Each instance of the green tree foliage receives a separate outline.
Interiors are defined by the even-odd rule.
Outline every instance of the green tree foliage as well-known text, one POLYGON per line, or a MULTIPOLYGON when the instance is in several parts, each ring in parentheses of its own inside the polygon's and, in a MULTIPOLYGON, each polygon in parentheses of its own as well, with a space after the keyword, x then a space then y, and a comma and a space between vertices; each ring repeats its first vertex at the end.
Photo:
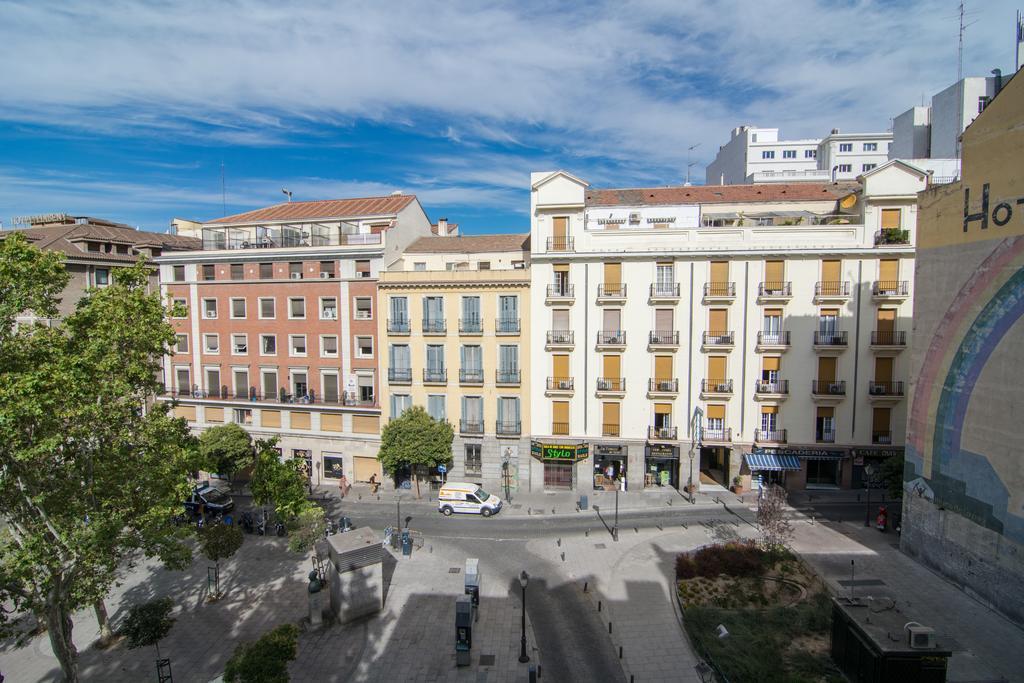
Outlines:
POLYGON ((886 487, 887 492, 890 497, 898 499, 903 495, 905 461, 904 457, 901 453, 900 455, 889 458, 883 461, 880 470, 880 476, 882 481, 886 487))
POLYGON ((240 527, 223 524, 206 524, 198 531, 198 538, 201 551, 209 560, 215 562, 216 578, 215 597, 219 597, 220 593, 219 584, 219 562, 233 556, 242 546, 244 539, 244 535, 240 527))
POLYGON ((246 430, 235 422, 206 429, 199 438, 199 452, 203 470, 232 477, 235 473, 253 465, 254 461, 254 454, 252 438, 246 430))
POLYGON ((250 486, 254 502, 260 505, 273 505, 278 516, 287 521, 292 519, 305 509, 309 502, 306 497, 307 485, 307 477, 303 470, 304 464, 301 459, 295 458, 282 461, 276 449, 276 439, 256 441, 256 461, 250 486))
POLYGON ((308 503, 289 524, 289 550, 296 552, 305 552, 313 548, 316 542, 324 537, 326 525, 325 513, 322 507, 312 503, 308 503))
POLYGON ((128 649, 133 649, 150 646, 155 646, 160 658, 159 643, 170 631, 175 621, 170 615, 174 605, 170 597, 166 597, 139 604, 131 607, 120 632, 126 637, 128 649))
POLYGON ((450 464, 452 460, 451 450, 454 434, 452 426, 449 422, 434 420, 421 406, 413 406, 385 425, 381 437, 381 444, 378 457, 385 471, 392 475, 404 467, 410 467, 417 476, 417 496, 419 496, 419 481, 418 476, 424 468, 433 468, 441 464, 450 464))
POLYGON ((289 679, 287 668, 288 663, 296 658, 299 630, 294 624, 286 624, 277 627, 254 642, 241 644, 236 648, 225 669, 224 678, 225 683, 287 683, 289 679))
POLYGON ((188 459, 195 445, 184 421, 170 417, 166 404, 153 402, 161 360, 175 339, 159 294, 148 292, 148 268, 142 263, 118 271, 112 286, 89 291, 66 321, 53 325, 10 325, 19 312, 53 315, 67 277, 52 254, 41 253, 15 234, 0 243, 0 516, 4 522, 0 537, 0 601, 10 601, 17 613, 34 612, 46 625, 53 649, 67 681, 78 681, 77 653, 72 636, 72 612, 83 607, 100 604, 115 579, 115 571, 124 558, 139 552, 163 558, 170 566, 183 567, 190 561, 191 552, 171 522, 187 492, 188 459))

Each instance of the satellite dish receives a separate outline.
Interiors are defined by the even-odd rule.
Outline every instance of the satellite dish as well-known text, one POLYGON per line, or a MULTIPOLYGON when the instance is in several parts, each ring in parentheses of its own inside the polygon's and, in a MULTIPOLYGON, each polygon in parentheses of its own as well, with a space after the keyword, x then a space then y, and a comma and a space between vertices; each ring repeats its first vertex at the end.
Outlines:
POLYGON ((840 205, 843 209, 847 209, 851 208, 857 204, 857 198, 856 194, 850 194, 840 199, 840 205))

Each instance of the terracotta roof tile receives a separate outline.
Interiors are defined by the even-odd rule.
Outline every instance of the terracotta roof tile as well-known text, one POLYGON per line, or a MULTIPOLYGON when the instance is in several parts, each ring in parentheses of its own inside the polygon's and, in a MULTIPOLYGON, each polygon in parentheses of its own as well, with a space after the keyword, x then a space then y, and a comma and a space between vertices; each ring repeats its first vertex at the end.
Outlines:
POLYGON ((406 253, 469 253, 518 251, 529 250, 529 234, 491 234, 490 235, 435 237, 423 237, 415 241, 406 249, 406 253))
POLYGON ((378 197, 290 202, 286 202, 264 208, 211 220, 209 224, 242 223, 285 220, 347 218, 363 216, 387 216, 395 214, 403 209, 416 199, 415 195, 402 195, 378 197))
POLYGON ((849 194, 860 187, 855 183, 773 183, 769 184, 682 186, 651 188, 595 189, 587 190, 586 201, 587 206, 621 206, 732 203, 829 200, 833 201, 849 194))
POLYGON ((83 223, 33 227, 15 230, 0 231, 0 239, 16 232, 24 235, 39 249, 62 252, 70 258, 103 261, 122 261, 130 264, 137 260, 139 254, 126 254, 91 252, 79 247, 78 241, 98 241, 132 245, 138 247, 151 246, 175 250, 193 250, 201 248, 201 240, 196 238, 137 230, 128 226, 102 225, 83 223))

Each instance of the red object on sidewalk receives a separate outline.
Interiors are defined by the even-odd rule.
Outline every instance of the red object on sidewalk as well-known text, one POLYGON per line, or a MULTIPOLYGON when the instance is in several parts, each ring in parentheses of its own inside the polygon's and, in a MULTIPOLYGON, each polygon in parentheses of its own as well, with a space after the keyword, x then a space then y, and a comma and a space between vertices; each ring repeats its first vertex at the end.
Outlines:
POLYGON ((876 528, 881 531, 885 531, 887 526, 887 509, 884 505, 879 507, 879 510, 876 519, 876 528))

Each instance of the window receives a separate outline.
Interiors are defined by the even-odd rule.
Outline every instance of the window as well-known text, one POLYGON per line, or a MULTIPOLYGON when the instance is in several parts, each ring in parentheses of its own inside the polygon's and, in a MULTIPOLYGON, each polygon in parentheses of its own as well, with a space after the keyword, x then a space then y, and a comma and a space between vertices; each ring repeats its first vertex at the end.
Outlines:
POLYGON ((204 281, 211 281, 215 280, 215 266, 211 264, 204 264, 202 267, 202 276, 204 281))
POLYGON ((232 344, 232 355, 243 355, 247 354, 247 334, 231 334, 232 344))
POLYGON ((362 403, 372 405, 376 404, 374 389, 374 375, 370 372, 357 373, 357 391, 358 389, 357 399, 362 403))
POLYGON ((356 268, 356 278, 370 278, 371 276, 370 260, 356 260, 355 264, 356 268))
POLYGON ((563 297, 572 297, 572 287, 570 283, 570 275, 569 264, 553 264, 553 295, 563 297))
POLYGON ((817 442, 830 443, 835 443, 835 432, 834 407, 829 407, 819 406, 816 410, 815 437, 817 442))
POLYGON ((660 295, 671 295, 675 293, 674 265, 671 263, 658 263, 656 266, 655 290, 660 295))
POLYGON ((373 337, 369 336, 356 336, 356 358, 373 358, 373 337))
POLYGON ((306 349, 306 335, 289 335, 290 356, 305 356, 307 352, 306 349))
POLYGON ((467 433, 483 433, 483 398, 479 396, 464 396, 461 401, 461 418, 460 431, 467 433))
POLYGON ((308 397, 308 383, 307 372, 304 370, 292 370, 292 376, 293 394, 297 397, 308 397))
POLYGON ((389 351, 389 380, 396 381, 411 381, 411 364, 410 347, 407 345, 391 345, 389 351))
POLYGON ((336 273, 335 265, 335 261, 321 261, 319 264, 319 272, 321 278, 334 278, 336 273))
POLYGON ((320 297, 320 320, 336 320, 338 317, 337 298, 333 297, 320 297))
POLYGON ((516 345, 499 345, 499 373, 517 373, 519 370, 518 362, 519 358, 518 350, 520 348, 516 345))
POLYGON ((230 317, 233 319, 244 319, 246 316, 246 300, 243 298, 230 298, 231 309, 231 313, 230 317))
POLYGON ((305 319, 305 301, 304 297, 289 297, 289 319, 305 319))
POLYGON ((390 417, 393 419, 400 416, 405 410, 411 407, 411 398, 409 395, 397 394, 392 394, 390 398, 390 417))
POLYGON ((480 261, 478 264, 478 270, 489 270, 491 269, 491 265, 489 261, 480 261))
POLYGON ((259 298, 259 319, 274 319, 276 316, 276 299, 272 298, 259 298))
POLYGON ((369 297, 355 297, 355 310, 354 317, 358 320, 371 320, 372 316, 373 300, 369 297))
POLYGON ((617 437, 620 435, 620 404, 616 402, 607 402, 602 404, 602 436, 617 437))
POLYGON ((260 334, 260 355, 276 355, 276 335, 272 334, 260 334))
POLYGON ((852 172, 852 164, 839 164, 837 169, 839 173, 848 173, 852 172))
POLYGON ((899 229, 901 226, 901 210, 897 208, 895 209, 881 209, 881 228, 886 229, 899 229))
POLYGON ((414 271, 426 271, 426 263, 424 262, 414 262, 414 271))
POLYGON ((215 354, 219 353, 219 334, 203 334, 204 346, 204 352, 208 354, 215 354))
POLYGON ((188 353, 189 349, 189 345, 188 344, 189 338, 187 334, 176 334, 176 338, 175 353, 183 354, 188 353))
POLYGON ((427 400, 427 412, 434 420, 443 421, 446 419, 446 397, 443 395, 428 395, 427 400))
POLYGON ((852 152, 853 147, 852 143, 840 143, 839 148, 839 152, 852 152))
POLYGON ((340 393, 339 378, 337 372, 325 372, 321 371, 322 393, 322 399, 326 402, 335 403, 339 401, 340 393))
POLYGON ((217 306, 217 300, 212 298, 203 299, 203 319, 215 319, 218 317, 217 306))
POLYGON ((862 164, 862 172, 866 172, 876 168, 877 164, 871 163, 869 164, 862 164))
POLYGON ((423 302, 423 328, 424 332, 443 332, 445 329, 443 297, 424 297, 423 302))
POLYGON ((482 476, 481 444, 465 444, 464 473, 467 476, 482 476))
POLYGON ((812 159, 816 158, 816 150, 812 149, 806 149, 808 150, 804 150, 804 158, 807 159, 812 159))
POLYGON ((498 309, 499 315, 497 323, 497 332, 502 333, 515 333, 519 331, 518 296, 500 296, 498 309))
POLYGON ((433 377, 439 375, 444 372, 445 368, 444 355, 444 345, 427 345, 426 350, 426 364, 427 374, 433 377))
POLYGON ((872 152, 877 151, 878 147, 877 143, 871 142, 873 143, 863 143, 863 151, 868 152, 872 152))
POLYGON ((796 150, 783 150, 783 159, 795 159, 797 156, 796 150))
POLYGON ((978 103, 977 110, 979 114, 986 108, 990 99, 988 96, 980 96, 978 99, 978 103))
POLYGON ((289 270, 289 279, 302 279, 303 275, 302 266, 302 262, 290 262, 288 266, 289 270))
MULTIPOLYGON (((520 419, 520 401, 518 397, 499 397, 497 405, 498 414, 497 421, 498 433, 517 433, 521 430, 520 419)), ((566 401, 566 419, 568 416, 568 404, 566 401)), ((568 425, 566 420, 566 434, 568 425)))
POLYGON ((273 263, 259 263, 259 278, 264 280, 269 279, 273 279, 273 263))
POLYGON ((233 411, 233 422, 242 425, 252 425, 252 410, 250 409, 235 408, 233 411))
POLYGON ((190 375, 190 369, 187 367, 175 367, 175 376, 177 391, 178 395, 189 395, 192 391, 190 375))
POLYGON ((240 280, 244 279, 244 264, 230 264, 230 278, 233 280, 240 280))
POLYGON ((777 413, 778 407, 776 406, 762 406, 761 421, 761 432, 766 435, 771 435, 777 431, 778 417, 777 413))
POLYGON ((775 157, 775 152, 772 150, 765 150, 763 151, 762 152, 762 159, 774 159, 775 157))
POLYGON ((525 269, 525 262, 521 260, 515 260, 511 262, 512 264, 513 269, 525 269))
POLYGON ((181 311, 181 315, 174 315, 171 317, 178 319, 186 318, 188 315, 187 299, 183 298, 174 298, 172 301, 172 308, 181 311))
POLYGON ((409 322, 408 301, 406 297, 390 297, 390 312, 389 331, 409 331, 409 322))
POLYGON ((106 268, 96 268, 94 272, 94 282, 96 287, 107 287, 110 283, 110 271, 106 268))
POLYGON ((173 268, 173 282, 185 282, 185 265, 174 265, 173 268))
POLYGON ((321 356, 326 357, 338 357, 338 337, 334 335, 323 335, 320 337, 321 341, 321 356))
POLYGON ((210 367, 205 369, 206 381, 206 389, 208 394, 212 396, 219 396, 226 393, 226 388, 222 389, 221 384, 219 367, 210 367))
POLYGON ((276 369, 265 369, 261 371, 262 387, 264 398, 268 400, 277 400, 279 391, 278 384, 278 374, 276 369))

